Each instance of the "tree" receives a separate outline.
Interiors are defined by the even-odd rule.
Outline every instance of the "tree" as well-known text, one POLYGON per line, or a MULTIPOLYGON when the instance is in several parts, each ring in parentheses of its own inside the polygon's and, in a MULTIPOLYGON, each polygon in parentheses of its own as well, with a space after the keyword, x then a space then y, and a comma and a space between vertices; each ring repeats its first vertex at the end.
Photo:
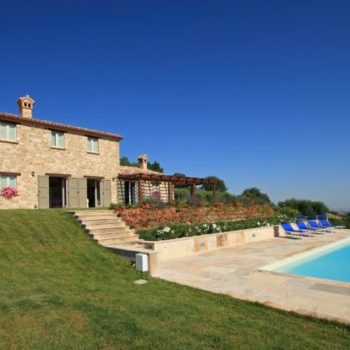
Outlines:
POLYGON ((259 188, 253 187, 251 188, 245 189, 240 196, 245 198, 249 198, 250 199, 256 203, 261 203, 259 204, 266 203, 271 204, 271 201, 269 197, 266 193, 262 193, 259 188))
MULTIPOLYGON (((149 170, 157 171, 158 172, 163 173, 164 171, 159 162, 155 161, 153 163, 149 162, 148 162, 147 166, 149 170)), ((139 167, 139 163, 137 162, 131 162, 128 157, 124 157, 126 156, 120 158, 120 165, 124 166, 139 167)))
POLYGON ((138 163, 133 163, 129 161, 128 157, 121 157, 120 160, 120 165, 125 166, 129 166, 138 167, 138 163))
POLYGON ((155 161, 153 162, 154 163, 148 162, 147 166, 149 170, 157 171, 158 172, 163 173, 164 171, 165 170, 161 167, 159 162, 155 161))
MULTIPOLYGON (((186 175, 182 173, 174 173, 173 176, 182 177, 186 177, 186 175)), ((178 188, 188 188, 188 185, 176 185, 173 187, 178 188)))
MULTIPOLYGON (((224 180, 221 179, 215 176, 209 176, 205 178, 209 180, 214 180, 216 181, 215 190, 219 192, 227 192, 227 187, 224 181, 224 180)), ((214 186, 210 183, 200 186, 202 187, 200 188, 206 191, 212 191, 214 186)))
POLYGON ((324 203, 320 201, 314 201, 302 199, 296 199, 292 198, 278 203, 278 206, 282 208, 291 208, 296 210, 301 214, 306 216, 324 214, 328 212, 329 210, 325 203, 324 203))

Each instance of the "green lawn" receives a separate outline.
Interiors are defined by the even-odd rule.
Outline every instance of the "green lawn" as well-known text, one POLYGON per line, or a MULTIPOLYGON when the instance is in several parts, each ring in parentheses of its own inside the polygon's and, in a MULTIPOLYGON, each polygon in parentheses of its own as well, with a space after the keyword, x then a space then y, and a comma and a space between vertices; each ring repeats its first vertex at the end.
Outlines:
POLYGON ((350 349, 350 327, 281 312, 258 305, 153 279, 146 285, 134 285, 134 281, 143 276, 132 269, 128 261, 97 245, 68 216, 57 210, 0 210, 0 349, 202 349, 350 349))

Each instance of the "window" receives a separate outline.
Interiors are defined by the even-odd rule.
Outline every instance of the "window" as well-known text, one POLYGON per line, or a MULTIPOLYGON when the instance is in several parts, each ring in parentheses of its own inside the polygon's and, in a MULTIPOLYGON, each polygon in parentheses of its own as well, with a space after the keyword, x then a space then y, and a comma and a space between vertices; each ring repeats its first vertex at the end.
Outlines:
POLYGON ((88 137, 87 142, 87 148, 88 152, 97 153, 99 152, 99 148, 98 139, 96 138, 88 137))
POLYGON ((1 140, 12 141, 16 141, 16 125, 14 124, 0 122, 0 138, 1 140))
POLYGON ((9 187, 16 188, 16 176, 14 176, 0 175, 0 187, 1 189, 5 187, 9 187))
POLYGON ((63 132, 51 131, 51 146, 54 147, 60 148, 64 148, 64 134, 63 132))

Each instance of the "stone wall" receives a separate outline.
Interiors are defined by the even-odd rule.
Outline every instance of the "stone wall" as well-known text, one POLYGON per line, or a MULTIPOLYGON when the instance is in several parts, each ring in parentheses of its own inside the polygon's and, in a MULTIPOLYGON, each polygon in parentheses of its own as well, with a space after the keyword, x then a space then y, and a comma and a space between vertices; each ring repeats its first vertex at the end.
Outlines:
POLYGON ((160 262, 191 255, 211 250, 254 242, 272 239, 279 234, 278 227, 264 227, 242 230, 197 236, 169 240, 149 242, 143 241, 145 248, 153 250, 158 253, 158 261, 160 262))
MULTIPOLYGON (((36 208, 38 205, 38 176, 49 173, 54 174, 69 174, 73 177, 83 178, 85 176, 91 176, 102 177, 109 181, 118 174, 119 161, 120 157, 119 152, 119 142, 100 138, 99 141, 99 154, 92 154, 87 152, 87 140, 86 136, 68 133, 65 133, 65 148, 61 149, 51 148, 51 130, 23 125, 17 125, 17 143, 0 141, 0 173, 4 172, 21 173, 17 178, 17 188, 20 196, 7 200, 0 196, 0 208, 36 208), (35 173, 33 177, 32 172, 35 173)), ((112 180, 112 189, 111 198, 112 202, 116 202, 117 198, 116 187, 116 183, 112 180)))

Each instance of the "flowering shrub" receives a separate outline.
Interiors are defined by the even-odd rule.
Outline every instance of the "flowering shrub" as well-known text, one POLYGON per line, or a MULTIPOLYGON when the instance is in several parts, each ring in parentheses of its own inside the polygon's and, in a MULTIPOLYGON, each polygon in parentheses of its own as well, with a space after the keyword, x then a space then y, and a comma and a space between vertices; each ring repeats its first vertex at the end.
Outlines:
POLYGON ((156 192, 155 190, 152 194, 152 198, 153 197, 159 200, 161 199, 161 193, 158 189, 156 192))
POLYGON ((219 221, 228 221, 241 220, 253 217, 270 217, 275 215, 275 211, 268 205, 252 205, 248 207, 238 204, 230 204, 216 203, 215 205, 204 207, 168 207, 161 209, 158 208, 151 203, 144 203, 135 208, 129 208, 119 207, 115 208, 115 212, 125 221, 128 226, 138 229, 153 228, 181 223, 186 224, 193 224, 206 222, 209 223, 219 221))
POLYGON ((8 186, 1 189, 1 196, 2 196, 9 200, 18 195, 18 191, 17 189, 13 187, 8 186))
POLYGON ((156 228, 144 230, 140 230, 138 233, 140 238, 146 240, 151 241, 172 239, 176 238, 207 234, 232 231, 251 228, 271 226, 279 224, 282 218, 274 216, 276 217, 253 218, 237 221, 218 221, 214 223, 206 223, 190 225, 191 224, 177 224, 156 228))

